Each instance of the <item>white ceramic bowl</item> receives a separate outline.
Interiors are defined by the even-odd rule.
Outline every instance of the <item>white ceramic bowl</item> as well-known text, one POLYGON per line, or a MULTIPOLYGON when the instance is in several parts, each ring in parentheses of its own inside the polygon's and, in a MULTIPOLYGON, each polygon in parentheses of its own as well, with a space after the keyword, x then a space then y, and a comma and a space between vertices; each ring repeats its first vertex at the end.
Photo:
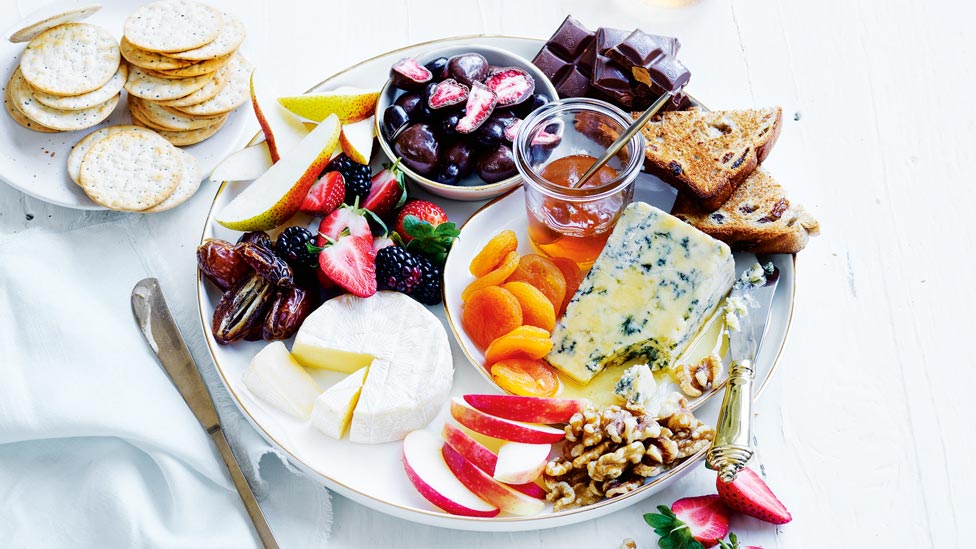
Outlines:
MULTIPOLYGON (((516 66, 524 69, 534 78, 536 92, 544 93, 553 99, 558 98, 558 94, 549 79, 527 59, 503 49, 475 44, 460 44, 430 50, 415 57, 422 65, 440 57, 450 57, 466 53, 476 53, 485 57, 489 64, 503 67, 516 66)), ((500 195, 522 183, 519 174, 495 183, 484 183, 475 172, 465 178, 457 185, 450 185, 438 182, 421 175, 401 164, 403 170, 407 177, 421 187, 436 195, 453 200, 470 201, 486 200, 500 195)), ((392 87, 389 78, 381 90, 376 106, 375 118, 376 134, 381 149, 392 162, 397 158, 391 143, 386 140, 382 126, 383 113, 403 91, 392 87)))

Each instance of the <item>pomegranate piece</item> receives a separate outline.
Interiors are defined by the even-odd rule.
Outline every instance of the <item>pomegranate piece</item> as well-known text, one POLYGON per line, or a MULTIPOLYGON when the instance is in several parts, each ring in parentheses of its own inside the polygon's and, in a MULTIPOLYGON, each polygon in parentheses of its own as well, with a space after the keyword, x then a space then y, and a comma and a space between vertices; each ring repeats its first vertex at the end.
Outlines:
POLYGON ((504 137, 507 141, 514 142, 516 133, 522 121, 523 120, 519 118, 515 118, 505 129, 503 133, 504 137))
POLYGON ((497 103, 498 99, 496 94, 484 84, 480 82, 474 82, 471 87, 465 108, 465 114, 458 122, 456 128, 457 133, 466 134, 471 133, 480 127, 491 115, 497 103))
POLYGON ((418 90, 422 88, 424 84, 431 81, 433 77, 431 71, 412 58, 403 58, 392 65, 390 74, 393 86, 406 90, 418 90))
POLYGON ((445 107, 462 103, 468 99, 469 93, 469 88, 453 79, 450 78, 437 83, 434 87, 428 99, 428 106, 432 109, 440 109, 445 107))
POLYGON ((517 67, 507 67, 497 69, 489 75, 485 82, 488 88, 496 93, 499 106, 509 106, 518 104, 526 100, 535 91, 535 80, 524 69, 517 67))

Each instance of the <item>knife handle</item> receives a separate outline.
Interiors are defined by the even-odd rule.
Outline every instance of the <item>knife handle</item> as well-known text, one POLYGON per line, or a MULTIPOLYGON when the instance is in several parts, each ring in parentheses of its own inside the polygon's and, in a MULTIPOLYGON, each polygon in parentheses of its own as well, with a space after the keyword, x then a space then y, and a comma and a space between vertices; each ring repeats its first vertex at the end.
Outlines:
POLYGON ((721 407, 714 440, 710 449, 706 456, 706 465, 711 469, 717 470, 720 478, 727 483, 733 481, 738 473, 746 464, 754 453, 751 447, 751 413, 753 385, 755 374, 751 360, 736 361, 730 366, 729 377, 721 407))
POLYGON ((262 544, 265 549, 278 549, 278 545, 258 503, 221 429, 217 427, 209 432, 229 472, 234 484, 249 515, 262 544))

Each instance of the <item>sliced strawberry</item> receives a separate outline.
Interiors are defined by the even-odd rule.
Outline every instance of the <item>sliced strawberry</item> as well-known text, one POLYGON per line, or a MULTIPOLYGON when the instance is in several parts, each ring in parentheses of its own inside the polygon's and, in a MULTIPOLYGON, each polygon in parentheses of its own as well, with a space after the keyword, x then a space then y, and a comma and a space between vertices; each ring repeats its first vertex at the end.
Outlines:
POLYGON ((371 188, 369 194, 361 206, 364 209, 369 210, 378 216, 385 216, 403 205, 407 195, 402 172, 399 168, 399 158, 393 164, 373 176, 371 180, 371 188))
POLYGON ((752 470, 744 467, 737 475, 733 482, 727 483, 718 478, 716 482, 716 487, 719 495, 726 505, 732 509, 770 523, 777 524, 784 524, 791 521, 792 517, 786 507, 773 493, 765 482, 752 470))
POLYGON ((357 296, 368 297, 376 293, 377 287, 375 273, 375 253, 372 246, 372 239, 351 235, 348 229, 343 229, 335 240, 329 238, 319 255, 319 267, 324 274, 342 288, 357 296))
POLYGON ((324 174, 311 186, 300 207, 300 211, 309 215, 326 216, 335 210, 343 201, 345 197, 345 186, 342 174, 336 170, 324 174))
POLYGON ((321 287, 327 289, 335 288, 336 286, 335 282, 331 280, 325 272, 321 269, 321 265, 315 269, 316 277, 321 287))
POLYGON ((722 502, 717 494, 679 499, 669 508, 663 505, 658 506, 659 514, 645 514, 644 519, 662 539, 659 543, 660 546, 678 547, 693 547, 692 542, 697 542, 706 548, 716 546, 729 532, 729 510, 722 502))
POLYGON ((353 237, 368 237, 372 243, 372 235, 368 222, 362 210, 353 205, 344 205, 331 213, 322 220, 318 229, 317 246, 324 246, 328 239, 335 240, 343 230, 348 229, 353 237))
POLYGON ((374 238, 373 245, 374 252, 378 252, 382 249, 391 246, 396 245, 392 238, 384 235, 377 238, 374 238))

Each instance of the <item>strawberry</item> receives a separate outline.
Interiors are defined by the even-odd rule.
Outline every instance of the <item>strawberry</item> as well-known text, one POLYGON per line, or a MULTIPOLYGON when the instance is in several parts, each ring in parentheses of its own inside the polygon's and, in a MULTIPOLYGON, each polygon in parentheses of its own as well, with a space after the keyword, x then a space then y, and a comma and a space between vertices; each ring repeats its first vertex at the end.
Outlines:
POLYGON ((419 252, 428 256, 437 264, 443 264, 450 248, 459 233, 454 223, 448 221, 447 215, 442 208, 428 201, 422 200, 411 200, 401 209, 395 224, 396 232, 406 244, 407 249, 414 252, 419 252))
POLYGON ((399 158, 391 165, 386 165, 386 168, 372 177, 370 190, 361 207, 369 210, 378 216, 385 216, 404 205, 407 195, 402 172, 399 168, 399 158))
POLYGON ((717 494, 679 499, 669 508, 663 505, 658 506, 659 513, 649 513, 644 515, 645 520, 660 537, 658 544, 662 549, 696 549, 714 547, 729 533, 729 516, 727 508, 717 494))
POLYGON ((374 238, 373 245, 374 252, 378 252, 382 249, 391 246, 395 245, 394 241, 391 237, 383 235, 377 238, 374 238))
POLYGON ((368 238, 372 244, 372 234, 364 210, 355 205, 343 205, 325 217, 319 224, 317 246, 324 246, 327 239, 335 240, 343 230, 348 229, 352 236, 368 238))
POLYGON ((339 232, 338 237, 334 239, 326 237, 326 244, 319 254, 319 266, 323 274, 342 288, 357 296, 368 297, 376 293, 377 288, 375 270, 375 253, 372 246, 372 237, 368 238, 352 235, 348 227, 339 232))
POLYGON ((342 174, 336 171, 332 171, 324 174, 312 185, 299 208, 301 212, 316 216, 324 216, 334 211, 343 201, 345 197, 345 186, 342 174))
POLYGON ((752 470, 745 468, 739 472, 734 481, 728 483, 718 478, 716 482, 717 491, 723 502, 732 509, 770 523, 777 524, 784 524, 791 521, 792 517, 786 507, 772 492, 763 480, 752 470))

